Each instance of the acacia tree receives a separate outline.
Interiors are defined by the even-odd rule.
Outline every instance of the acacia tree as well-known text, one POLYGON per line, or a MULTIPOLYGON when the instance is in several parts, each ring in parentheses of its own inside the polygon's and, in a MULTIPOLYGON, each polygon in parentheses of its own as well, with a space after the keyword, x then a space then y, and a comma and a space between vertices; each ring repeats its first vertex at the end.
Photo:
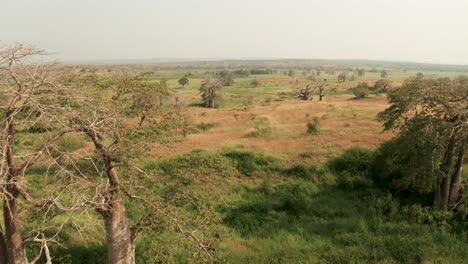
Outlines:
POLYGON ((38 242, 42 244, 40 254, 44 249, 49 262, 50 258, 45 234, 38 230, 34 231, 39 236, 22 238, 23 230, 19 216, 19 200, 23 199, 40 208, 45 208, 51 205, 61 209, 66 209, 58 203, 56 199, 36 201, 32 199, 26 184, 25 177, 30 167, 37 163, 49 146, 66 134, 74 132, 75 128, 68 127, 68 114, 70 111, 72 98, 67 94, 71 91, 62 81, 63 71, 56 62, 39 62, 38 57, 46 55, 44 51, 20 44, 0 49, 0 92, 4 107, 0 108, 2 116, 1 145, 1 162, 0 169, 2 202, 3 206, 3 223, 5 227, 5 234, 0 230, 0 263, 6 261, 12 264, 29 264, 25 250, 26 245, 31 242, 38 242), (30 152, 22 149, 16 139, 17 135, 26 131, 37 131, 44 135, 38 147, 30 152), (35 58, 34 63, 28 59, 35 58))
POLYGON ((221 98, 220 94, 222 90, 223 86, 223 82, 220 80, 212 77, 208 77, 203 80, 201 85, 200 87, 200 91, 202 98, 203 105, 210 108, 216 108, 221 98))
POLYGON ((407 159, 402 165, 403 169, 403 180, 415 188, 423 189, 430 192, 434 192, 434 206, 441 210, 452 209, 456 207, 459 201, 462 177, 463 162, 466 151, 468 136, 468 82, 458 79, 453 80, 441 79, 412 78, 406 81, 402 87, 393 91, 389 95, 391 106, 379 114, 379 118, 385 121, 385 130, 399 129, 399 137, 405 145, 399 150, 404 152, 413 151, 411 155, 406 155, 407 159))

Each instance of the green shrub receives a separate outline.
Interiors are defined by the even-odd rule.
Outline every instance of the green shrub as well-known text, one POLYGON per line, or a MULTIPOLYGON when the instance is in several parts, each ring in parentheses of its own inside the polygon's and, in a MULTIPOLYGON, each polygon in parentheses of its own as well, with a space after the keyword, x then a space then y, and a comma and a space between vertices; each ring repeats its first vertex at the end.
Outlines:
POLYGON ((197 177, 205 177, 216 176, 229 177, 235 175, 235 168, 231 160, 218 153, 204 150, 194 150, 194 151, 181 155, 177 157, 160 162, 159 165, 164 174, 176 177, 190 178, 197 177))
POLYGON ((83 140, 81 136, 73 134, 66 134, 63 136, 58 140, 57 139, 56 145, 59 151, 64 152, 72 152, 76 150, 77 150, 83 146, 83 140))
POLYGON ((368 96, 370 91, 370 88, 368 84, 363 82, 364 83, 359 83, 358 86, 353 89, 353 92, 356 98, 360 99, 364 98, 368 96))
POLYGON ((307 133, 312 134, 317 134, 319 132, 319 128, 320 122, 318 117, 313 117, 313 119, 307 123, 307 133))
POLYGON ((328 169, 320 167, 313 166, 309 166, 302 164, 297 164, 290 168, 284 169, 283 173, 291 177, 298 178, 317 183, 331 184, 334 183, 334 177, 328 169))
POLYGON ((344 153, 328 162, 327 165, 329 168, 337 172, 345 171, 352 172, 362 172, 366 173, 369 169, 373 161, 374 156, 374 152, 372 150, 356 147, 348 148, 344 153))
POLYGON ((236 167, 238 171, 242 174, 246 176, 255 176, 276 171, 280 169, 279 159, 273 156, 264 153, 251 151, 231 150, 223 153, 223 155, 232 160, 236 167))
POLYGON ((196 128, 203 131, 206 131, 218 125, 215 123, 202 123, 204 122, 197 124, 196 128))

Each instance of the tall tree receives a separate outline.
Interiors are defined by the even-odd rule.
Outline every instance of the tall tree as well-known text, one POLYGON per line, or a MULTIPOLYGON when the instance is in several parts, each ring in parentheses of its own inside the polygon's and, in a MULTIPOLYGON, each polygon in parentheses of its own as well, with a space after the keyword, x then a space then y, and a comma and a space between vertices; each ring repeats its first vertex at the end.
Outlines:
MULTIPOLYGON (((3 117, 1 135, 1 154, 0 176, 3 180, 0 191, 2 196, 3 212, 3 223, 5 227, 5 235, 0 230, 0 239, 5 240, 0 242, 0 250, 4 260, 6 255, 10 264, 28 264, 25 248, 26 242, 22 235, 23 228, 19 216, 19 200, 24 199, 31 202, 31 196, 28 192, 25 177, 30 167, 36 164, 46 151, 49 146, 66 134, 74 132, 74 128, 67 127, 69 118, 68 114, 73 107, 70 103, 74 99, 69 96, 70 89, 62 82, 63 72, 61 67, 54 62, 37 63, 37 58, 48 54, 42 50, 20 44, 0 49, 0 89, 5 106, 0 108, 3 117), (19 133, 32 130, 41 132, 44 138, 37 149, 27 152, 20 148, 16 138, 19 133)), ((51 200, 32 203, 36 206, 44 208, 48 205, 57 205, 56 201, 51 200)), ((42 248, 48 250, 45 235, 41 233, 40 238, 28 240, 35 242, 41 241, 42 248)))
POLYGON ((398 128, 400 138, 407 142, 401 151, 414 151, 415 155, 408 155, 404 169, 404 177, 413 183, 415 189, 424 187, 428 191, 434 192, 434 206, 441 210, 451 209, 456 207, 459 198, 462 178, 462 167, 468 136, 468 82, 457 79, 453 80, 445 79, 424 79, 415 77, 406 81, 402 87, 393 91, 389 95, 391 106, 379 114, 379 118, 385 121, 385 130, 398 128))

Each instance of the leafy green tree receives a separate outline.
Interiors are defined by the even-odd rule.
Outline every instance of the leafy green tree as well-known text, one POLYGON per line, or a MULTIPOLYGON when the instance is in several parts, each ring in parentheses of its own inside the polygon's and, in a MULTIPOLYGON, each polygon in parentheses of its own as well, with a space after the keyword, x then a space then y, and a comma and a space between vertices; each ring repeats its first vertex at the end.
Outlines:
POLYGON ((218 106, 219 102, 222 98, 221 96, 221 92, 223 87, 223 81, 212 77, 208 77, 203 80, 199 90, 201 94, 202 98, 203 105, 210 108, 214 108, 218 106))
POLYGON ((466 152, 468 135, 468 82, 458 80, 442 79, 411 78, 405 82, 402 87, 393 91, 388 95, 391 106, 377 116, 385 122, 385 130, 398 129, 398 139, 403 143, 398 150, 402 154, 394 153, 399 157, 407 157, 399 164, 401 177, 397 182, 408 187, 434 193, 434 206, 440 210, 453 209, 459 204, 462 176, 463 160, 466 152))
POLYGON ((184 86, 189 84, 189 79, 185 77, 182 77, 182 78, 178 80, 178 82, 184 89, 184 86))

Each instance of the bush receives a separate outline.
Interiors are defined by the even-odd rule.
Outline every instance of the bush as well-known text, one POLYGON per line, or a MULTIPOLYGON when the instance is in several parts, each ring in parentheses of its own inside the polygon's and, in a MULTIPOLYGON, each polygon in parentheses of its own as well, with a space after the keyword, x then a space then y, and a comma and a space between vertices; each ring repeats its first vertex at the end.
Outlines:
POLYGON ((356 147, 348 148, 344 153, 328 162, 327 165, 329 168, 337 172, 347 171, 350 172, 367 173, 368 169, 370 168, 374 158, 374 152, 368 149, 356 147))
POLYGON ((307 133, 312 134, 317 134, 319 131, 319 123, 320 125, 319 118, 317 117, 313 117, 312 121, 309 121, 307 124, 307 133))
POLYGON ((56 143, 56 145, 59 151, 64 152, 72 152, 76 150, 77 150, 83 146, 83 139, 79 135, 71 134, 66 134, 60 138, 56 143))
POLYGON ((197 124, 195 128, 190 129, 189 133, 200 133, 202 131, 207 131, 218 125, 215 123, 206 123, 202 122, 202 123, 197 124))
POLYGON ((181 177, 185 178, 218 176, 227 177, 233 176, 235 173, 235 168, 230 160, 221 154, 204 150, 196 150, 179 156, 175 158, 169 159, 161 162, 159 165, 164 174, 174 177, 181 177))
POLYGON ((361 99, 367 97, 369 93, 370 89, 369 85, 366 83, 359 83, 357 87, 354 88, 353 92, 356 98, 361 99))
POLYGON ((280 169, 279 159, 273 156, 258 152, 248 151, 233 150, 223 153, 223 155, 233 161, 238 171, 242 174, 246 176, 254 176, 276 171, 280 169))
POLYGON ((303 179, 315 183, 319 183, 330 184, 334 183, 334 177, 328 169, 320 167, 303 165, 304 164, 297 164, 290 168, 284 169, 283 172, 286 175, 291 177, 303 179))
POLYGON ((373 186, 373 182, 368 172, 372 165, 374 157, 374 152, 370 150, 361 148, 354 147, 347 150, 341 155, 332 160, 327 163, 327 167, 336 173, 338 187, 346 190, 363 189, 373 186))

